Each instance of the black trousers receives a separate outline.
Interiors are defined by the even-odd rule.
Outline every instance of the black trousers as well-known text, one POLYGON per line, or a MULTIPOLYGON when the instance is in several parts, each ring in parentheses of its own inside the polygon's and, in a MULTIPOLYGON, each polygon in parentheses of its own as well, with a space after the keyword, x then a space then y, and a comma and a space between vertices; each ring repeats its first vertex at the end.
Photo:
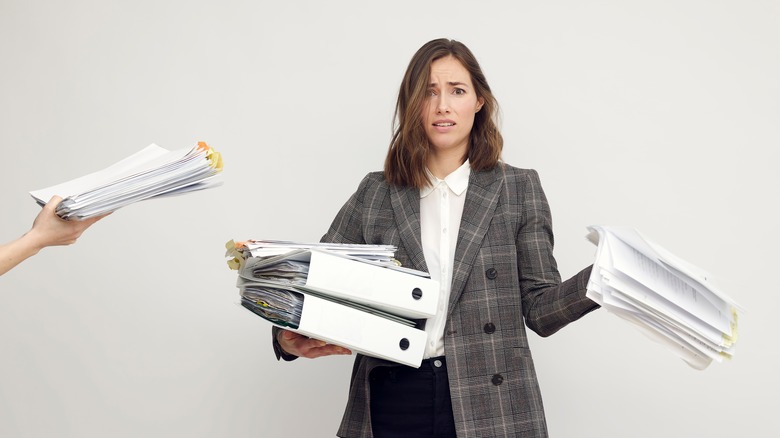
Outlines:
POLYGON ((437 357, 424 360, 421 366, 417 369, 405 366, 379 367, 373 370, 370 375, 370 408, 373 433, 376 438, 456 438, 445 357, 437 357))

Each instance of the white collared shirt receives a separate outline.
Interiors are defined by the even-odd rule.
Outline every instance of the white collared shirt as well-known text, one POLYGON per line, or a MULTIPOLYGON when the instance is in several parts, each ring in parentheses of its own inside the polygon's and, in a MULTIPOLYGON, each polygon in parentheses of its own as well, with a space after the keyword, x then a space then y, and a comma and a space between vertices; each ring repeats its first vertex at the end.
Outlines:
POLYGON ((440 283, 440 296, 436 317, 428 320, 425 328, 428 338, 425 355, 426 358, 444 355, 444 334, 453 274, 454 258, 461 219, 464 207, 470 172, 469 160, 442 180, 427 172, 431 184, 420 191, 421 240, 425 259, 431 278, 440 283))

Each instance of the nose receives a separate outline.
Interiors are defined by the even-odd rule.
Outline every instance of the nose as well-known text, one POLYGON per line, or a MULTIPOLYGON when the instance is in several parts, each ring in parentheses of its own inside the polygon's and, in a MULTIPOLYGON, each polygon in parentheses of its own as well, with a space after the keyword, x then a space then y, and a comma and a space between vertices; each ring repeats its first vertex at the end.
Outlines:
POLYGON ((437 105, 437 114, 442 114, 449 113, 449 108, 446 93, 442 93, 438 96, 437 105))

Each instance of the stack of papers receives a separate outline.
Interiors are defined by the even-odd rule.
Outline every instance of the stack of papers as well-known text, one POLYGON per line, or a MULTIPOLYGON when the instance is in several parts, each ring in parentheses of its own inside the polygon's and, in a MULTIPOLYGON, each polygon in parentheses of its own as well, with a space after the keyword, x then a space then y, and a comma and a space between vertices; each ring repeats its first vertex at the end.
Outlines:
POLYGON ((218 178, 223 167, 221 155, 202 141, 190 148, 170 151, 154 144, 104 169, 52 187, 31 191, 31 195, 39 205, 44 205, 52 196, 57 195, 63 198, 56 211, 58 215, 64 219, 81 220, 105 214, 139 201, 156 197, 177 195, 218 186, 222 183, 218 178))
POLYGON ((692 367, 701 370, 705 368, 714 360, 719 362, 733 356, 737 339, 737 320, 741 311, 738 305, 714 285, 711 276, 647 239, 635 230, 629 228, 598 226, 590 226, 587 238, 598 246, 596 259, 587 289, 587 296, 611 312, 635 324, 648 336, 665 345, 692 367))
POLYGON ((277 326, 369 355, 416 367, 421 363, 427 336, 414 319, 426 319, 435 316, 439 295, 439 285, 427 273, 400 267, 394 257, 395 247, 382 245, 315 244, 275 241, 250 241, 237 244, 231 241, 227 245, 228 266, 238 271, 237 285, 241 294, 241 305, 277 326))
POLYGON ((266 257, 280 255, 297 249, 314 249, 325 250, 335 253, 356 257, 367 260, 399 264, 393 257, 396 249, 393 245, 367 244, 353 244, 311 243, 305 243, 277 240, 249 240, 236 243, 232 241, 228 243, 227 248, 230 255, 234 257, 236 262, 247 257, 266 257))
POLYGON ((299 328, 303 307, 303 294, 299 292, 274 287, 270 284, 254 284, 247 282, 242 289, 241 294, 241 305, 261 317, 281 327, 295 329, 299 328))

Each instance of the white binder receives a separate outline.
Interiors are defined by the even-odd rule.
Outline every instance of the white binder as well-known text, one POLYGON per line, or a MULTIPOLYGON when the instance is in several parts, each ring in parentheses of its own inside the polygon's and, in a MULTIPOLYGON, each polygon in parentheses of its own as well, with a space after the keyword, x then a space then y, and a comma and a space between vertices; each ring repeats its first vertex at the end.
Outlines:
POLYGON ((298 332, 306 335, 368 355, 396 362, 417 368, 421 363, 424 354, 427 335, 423 330, 401 324, 382 317, 307 294, 304 299, 303 311, 298 332))
POLYGON ((426 331, 391 320, 385 317, 312 295, 304 292, 303 306, 299 325, 297 329, 274 324, 284 329, 300 333, 309 337, 348 348, 354 352, 388 360, 413 367, 419 367, 423 358, 427 336, 426 331))
POLYGON ((266 266, 286 260, 309 261, 309 270, 304 285, 295 285, 298 289, 308 290, 358 303, 407 318, 426 319, 435 316, 437 310, 439 297, 439 284, 425 273, 395 266, 382 265, 356 258, 324 251, 312 250, 299 250, 278 256, 261 259, 253 259, 239 274, 245 278, 250 279, 248 272, 253 267, 266 266))

